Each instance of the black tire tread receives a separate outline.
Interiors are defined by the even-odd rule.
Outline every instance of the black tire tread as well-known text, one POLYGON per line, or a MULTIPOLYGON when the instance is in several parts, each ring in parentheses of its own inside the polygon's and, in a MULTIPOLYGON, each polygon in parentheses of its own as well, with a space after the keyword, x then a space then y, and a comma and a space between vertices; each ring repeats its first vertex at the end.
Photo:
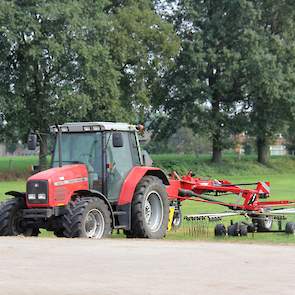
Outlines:
POLYGON ((219 237, 226 236, 227 232, 227 231, 224 225, 222 224, 217 224, 214 229, 214 233, 216 237, 219 237))
POLYGON ((12 214, 14 214, 19 210, 25 208, 25 203, 23 199, 17 198, 11 198, 6 201, 1 203, 0 208, 0 236, 13 236, 23 234, 21 235, 28 236, 38 236, 40 232, 39 233, 39 228, 35 226, 36 227, 19 228, 20 231, 16 232, 12 230, 11 222, 12 214))
POLYGON ((287 234, 294 234, 295 232, 295 223, 293 222, 289 222, 286 224, 285 231, 287 234))
POLYGON ((9 236, 14 235, 11 230, 10 225, 10 219, 11 211, 15 209, 18 205, 19 207, 19 200, 15 198, 13 198, 1 203, 0 210, 0 236, 9 236))
POLYGON ((166 233, 167 228, 168 224, 168 214, 169 210, 168 201, 167 195, 165 197, 167 200, 163 200, 164 212, 163 225, 161 225, 165 228, 164 234, 160 234, 162 233, 151 235, 145 226, 144 215, 142 211, 144 199, 145 194, 149 186, 153 184, 153 183, 157 183, 163 187, 163 193, 167 194, 164 186, 162 182, 158 177, 154 176, 144 176, 137 186, 132 203, 132 212, 131 225, 131 229, 128 233, 128 237, 141 238, 162 238, 166 233), (166 209, 166 214, 164 213, 166 209))
MULTIPOLYGON (((104 233, 103 238, 107 237, 111 232, 111 224, 112 222, 111 217, 111 213, 108 207, 103 200, 98 198, 86 197, 82 198, 78 197, 77 199, 70 201, 66 209, 66 211, 63 217, 62 223, 63 231, 63 236, 69 238, 73 238, 82 237, 82 230, 81 225, 82 227, 83 216, 84 212, 89 204, 96 202, 100 209, 106 213, 104 214, 105 220, 105 225, 106 227, 104 233)), ((60 231, 55 233, 61 236, 60 231)))

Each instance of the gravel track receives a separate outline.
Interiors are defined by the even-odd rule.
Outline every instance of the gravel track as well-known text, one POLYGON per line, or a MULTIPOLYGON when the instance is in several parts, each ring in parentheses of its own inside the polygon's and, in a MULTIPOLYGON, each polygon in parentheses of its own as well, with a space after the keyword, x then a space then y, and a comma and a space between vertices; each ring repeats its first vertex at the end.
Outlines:
POLYGON ((280 295, 295 295, 295 282, 294 278, 295 264, 295 247, 293 246, 217 243, 182 241, 176 241, 134 240, 130 239, 120 240, 115 239, 101 240, 66 239, 44 238, 4 238, 0 239, 0 294, 7 295, 45 295, 49 294, 68 295, 111 295, 115 294, 138 295, 144 294, 211 295, 275 294, 280 295))

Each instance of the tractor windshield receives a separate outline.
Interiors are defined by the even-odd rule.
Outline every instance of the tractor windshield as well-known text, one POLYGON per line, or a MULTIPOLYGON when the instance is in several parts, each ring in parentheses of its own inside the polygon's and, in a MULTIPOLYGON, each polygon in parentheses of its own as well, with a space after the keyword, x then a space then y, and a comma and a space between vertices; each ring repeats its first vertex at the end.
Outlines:
MULTIPOLYGON (((101 178, 102 156, 102 139, 101 132, 91 132, 87 133, 63 133, 61 139, 61 143, 62 165, 69 165, 77 163, 82 163, 86 165, 88 170, 90 181, 90 185, 93 186, 93 182, 99 181, 101 178)), ((54 168, 59 166, 58 141, 56 141, 53 158, 52 165, 54 168)))

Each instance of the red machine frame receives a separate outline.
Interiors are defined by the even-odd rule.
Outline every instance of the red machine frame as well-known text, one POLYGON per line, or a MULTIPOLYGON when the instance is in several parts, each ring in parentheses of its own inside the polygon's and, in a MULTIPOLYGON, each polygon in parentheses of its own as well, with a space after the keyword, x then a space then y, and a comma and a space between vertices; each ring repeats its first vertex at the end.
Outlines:
POLYGON ((260 201, 260 199, 267 199, 270 195, 270 183, 266 182, 248 183, 234 184, 226 180, 206 180, 199 178, 193 178, 191 171, 185 176, 179 177, 177 173, 173 172, 169 180, 170 184, 167 188, 169 199, 182 201, 187 200, 212 204, 221 205, 233 210, 247 211, 253 213, 263 213, 266 208, 284 206, 282 207, 295 205, 295 200, 260 201), (215 200, 205 195, 214 193, 217 196, 221 196, 226 193, 237 195, 238 198, 243 200, 242 204, 234 203, 227 203, 215 200), (245 189, 240 186, 256 185, 256 189, 245 189))

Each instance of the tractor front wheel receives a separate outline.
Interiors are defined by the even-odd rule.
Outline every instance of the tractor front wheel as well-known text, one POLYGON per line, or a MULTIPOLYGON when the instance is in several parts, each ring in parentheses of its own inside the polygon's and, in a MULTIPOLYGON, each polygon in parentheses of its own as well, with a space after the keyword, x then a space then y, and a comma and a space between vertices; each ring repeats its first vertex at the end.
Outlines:
POLYGON ((77 237, 82 238, 91 238, 98 239, 105 238, 111 235, 111 213, 106 204, 102 199, 96 198, 86 197, 88 198, 78 198, 75 200, 70 202, 63 217, 63 221, 62 225, 64 229, 63 235, 68 238, 73 238, 77 237))
POLYGON ((169 207, 167 194, 166 189, 164 185, 160 179, 154 176, 144 176, 137 186, 133 199, 132 203, 131 226, 130 236, 137 238, 145 238, 158 239, 163 238, 166 234, 168 223, 169 207))
POLYGON ((22 211, 25 207, 24 201, 19 198, 14 198, 8 200, 1 204, 0 209, 0 236, 15 236, 19 235, 30 236, 38 236, 39 232, 39 227, 29 227, 25 226, 24 221, 22 217, 22 211))

